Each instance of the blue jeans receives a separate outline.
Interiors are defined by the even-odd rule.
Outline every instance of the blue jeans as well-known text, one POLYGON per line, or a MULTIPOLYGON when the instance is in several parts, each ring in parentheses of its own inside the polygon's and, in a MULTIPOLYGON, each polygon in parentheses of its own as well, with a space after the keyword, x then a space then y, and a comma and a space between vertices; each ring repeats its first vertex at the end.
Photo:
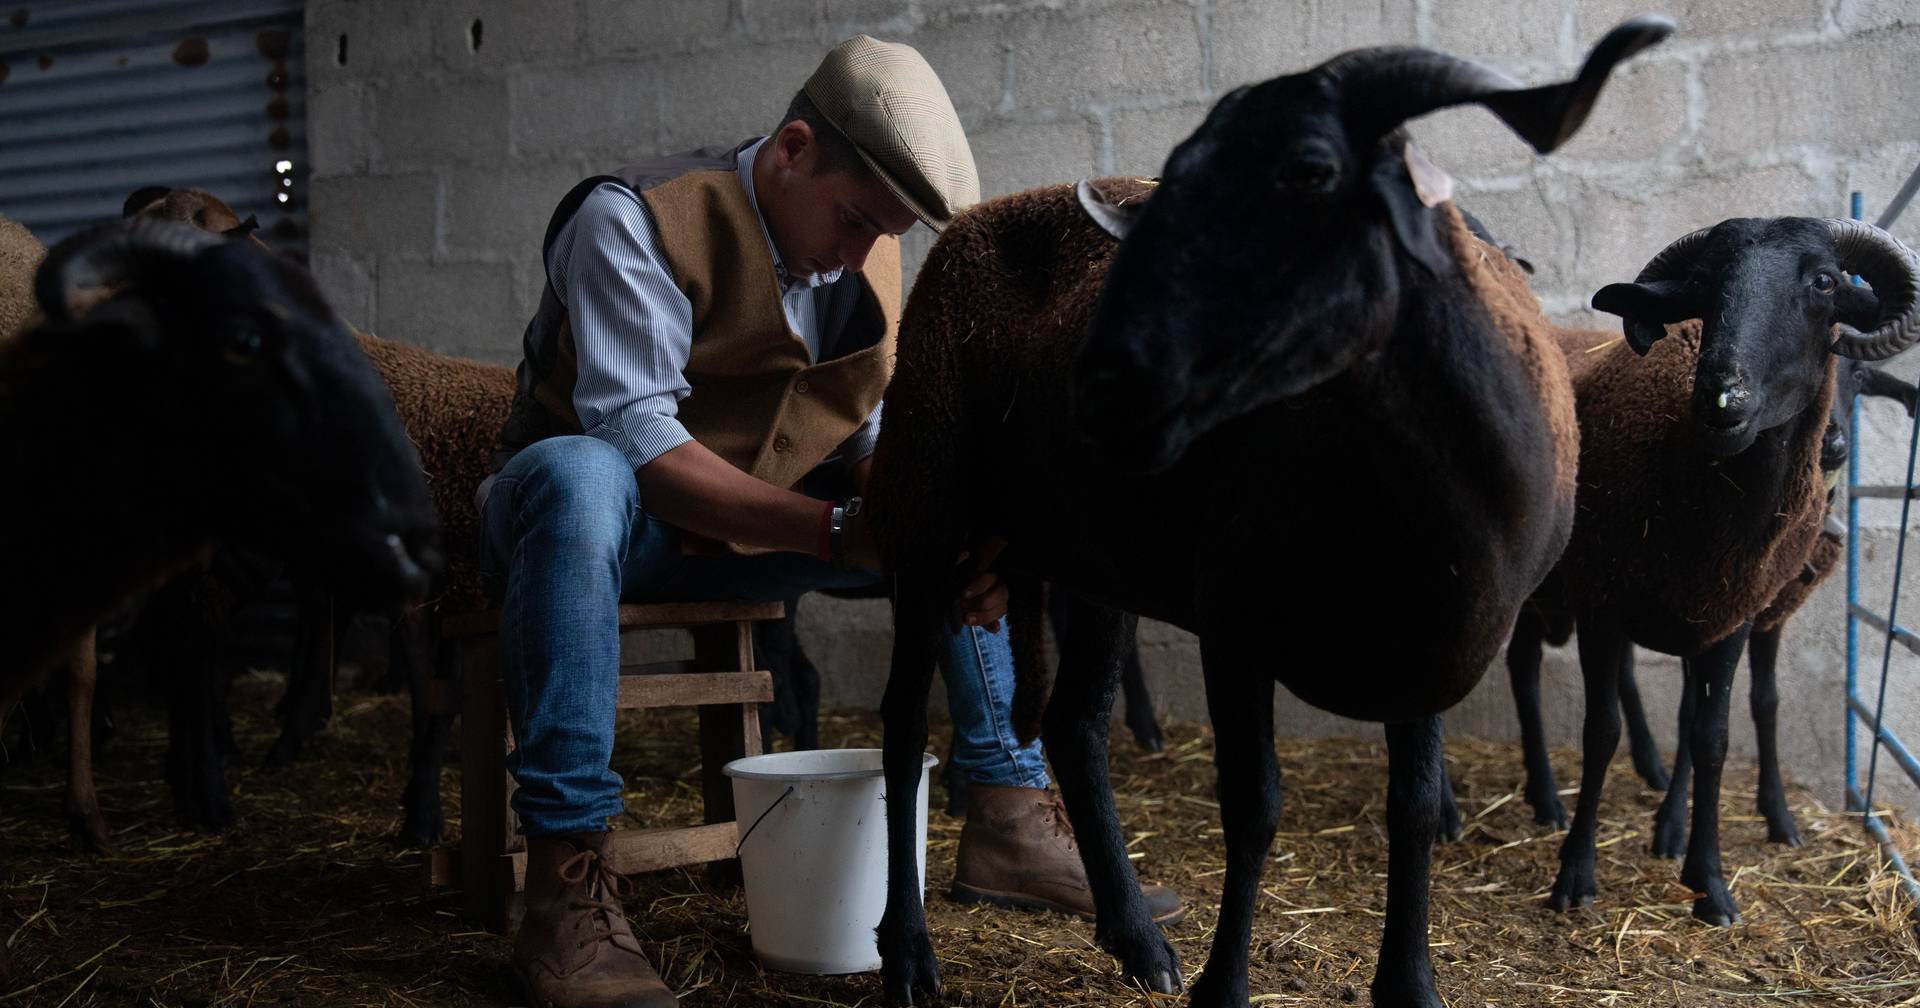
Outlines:
MULTIPOLYGON (((633 473, 621 452, 596 438, 576 436, 543 440, 514 455, 489 490, 482 516, 482 565, 505 581, 500 642, 506 700, 517 745, 507 765, 519 785, 512 802, 525 834, 595 831, 622 812, 622 779, 610 768, 619 662, 616 608, 620 601, 782 600, 809 589, 868 586, 878 579, 872 572, 838 568, 805 554, 686 556, 680 551, 679 530, 645 513, 633 473)), ((1005 627, 999 634, 972 627, 947 636, 940 660, 956 734, 953 761, 972 781, 985 784, 1042 787, 1049 783, 1039 745, 1019 746, 1008 721, 1015 676, 1005 627)))

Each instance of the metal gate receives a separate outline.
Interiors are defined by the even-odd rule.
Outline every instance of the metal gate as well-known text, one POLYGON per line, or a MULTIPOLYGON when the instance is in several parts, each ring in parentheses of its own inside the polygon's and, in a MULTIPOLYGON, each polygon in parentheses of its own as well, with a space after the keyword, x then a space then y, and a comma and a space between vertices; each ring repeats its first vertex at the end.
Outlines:
POLYGON ((130 192, 145 186, 193 186, 208 190, 260 224, 259 237, 304 262, 306 245, 306 94, 303 35, 304 0, 18 0, 0 11, 0 213, 23 224, 48 245, 89 223, 118 215, 130 192))
MULTIPOLYGON (((1866 832, 1876 841, 1898 876, 1913 906, 1916 930, 1920 930, 1920 887, 1872 804, 1882 750, 1920 787, 1920 763, 1900 737, 1885 726, 1884 720, 1888 677, 1896 644, 1920 656, 1920 635, 1898 622, 1911 507, 1920 489, 1915 483, 1916 459, 1920 457, 1920 415, 1913 419, 1904 483, 1892 485, 1860 485, 1857 479, 1860 466, 1859 400, 1854 401, 1847 491, 1848 535, 1846 553, 1847 561, 1845 762, 1847 810, 1860 815, 1866 832), (1901 503, 1891 594, 1884 614, 1861 603, 1859 582, 1860 506, 1861 499, 1898 499, 1901 503), (1879 675, 1876 700, 1870 707, 1858 692, 1861 624, 1877 632, 1879 675), (1860 787, 1857 735, 1863 725, 1869 729, 1870 749, 1864 790, 1860 787)), ((1916 169, 1876 224, 1889 229, 1920 187, 1920 167, 1916 169)), ((1852 193, 1851 217, 1862 218, 1862 194, 1852 193)))

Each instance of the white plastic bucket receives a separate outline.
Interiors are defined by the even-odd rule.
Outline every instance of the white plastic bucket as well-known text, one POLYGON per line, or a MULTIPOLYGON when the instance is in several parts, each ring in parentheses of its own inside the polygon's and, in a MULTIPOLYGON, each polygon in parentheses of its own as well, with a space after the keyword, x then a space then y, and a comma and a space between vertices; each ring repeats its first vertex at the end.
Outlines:
MULTIPOLYGON (((759 962, 775 970, 809 974, 839 974, 874 971, 881 966, 874 933, 885 908, 887 876, 886 827, 881 749, 831 749, 749 756, 729 762, 723 769, 732 781, 752 944, 759 962)), ((925 753, 915 801, 918 874, 924 892, 928 802, 928 770, 939 761, 925 753)))

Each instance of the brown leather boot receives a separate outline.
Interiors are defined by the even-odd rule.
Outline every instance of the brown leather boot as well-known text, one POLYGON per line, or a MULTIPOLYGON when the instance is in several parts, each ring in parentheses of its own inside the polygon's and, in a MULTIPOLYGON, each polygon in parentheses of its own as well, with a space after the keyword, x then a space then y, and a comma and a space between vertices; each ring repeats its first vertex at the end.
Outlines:
POLYGON ((626 879, 611 870, 606 860, 606 832, 528 836, 525 909, 510 961, 522 995, 534 1008, 674 1008, 678 1001, 645 958, 622 910, 621 899, 631 891, 626 879))
MULTIPOLYGON (((969 784, 967 817, 960 837, 955 878, 949 897, 960 902, 985 902, 1003 906, 1051 910, 1092 919, 1096 910, 1077 844, 1060 797, 1047 789, 981 785, 969 784)), ((1140 886, 1150 917, 1160 925, 1173 924, 1183 918, 1185 909, 1177 893, 1160 885, 1140 886)))

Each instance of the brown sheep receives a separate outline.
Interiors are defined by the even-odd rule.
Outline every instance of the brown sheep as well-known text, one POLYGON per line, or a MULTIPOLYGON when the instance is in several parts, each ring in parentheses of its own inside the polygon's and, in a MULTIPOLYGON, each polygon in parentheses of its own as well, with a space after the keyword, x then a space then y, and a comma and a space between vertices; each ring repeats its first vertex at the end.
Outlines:
MULTIPOLYGON (((1633 284, 1612 284, 1595 295, 1594 307, 1623 316, 1626 339, 1567 332, 1563 340, 1577 393, 1582 430, 1579 513, 1571 543, 1539 603, 1575 615, 1586 695, 1582 790, 1549 904, 1559 910, 1594 898, 1594 834, 1601 786, 1618 738, 1619 672, 1633 642, 1684 658, 1687 683, 1682 709, 1697 795, 1681 880, 1695 892, 1694 916, 1723 925, 1739 919, 1719 865, 1717 804, 1732 675, 1754 623, 1806 569, 1827 518, 1822 446, 1834 391, 1834 354, 1879 360, 1913 342, 1920 260, 1885 233, 1853 221, 1733 219, 1682 238, 1652 260, 1633 284), (1851 269, 1873 282, 1875 294, 1839 279, 1851 269)), ((1675 786, 1656 825, 1656 853, 1678 853, 1659 838, 1675 836, 1686 795, 1675 786)))

